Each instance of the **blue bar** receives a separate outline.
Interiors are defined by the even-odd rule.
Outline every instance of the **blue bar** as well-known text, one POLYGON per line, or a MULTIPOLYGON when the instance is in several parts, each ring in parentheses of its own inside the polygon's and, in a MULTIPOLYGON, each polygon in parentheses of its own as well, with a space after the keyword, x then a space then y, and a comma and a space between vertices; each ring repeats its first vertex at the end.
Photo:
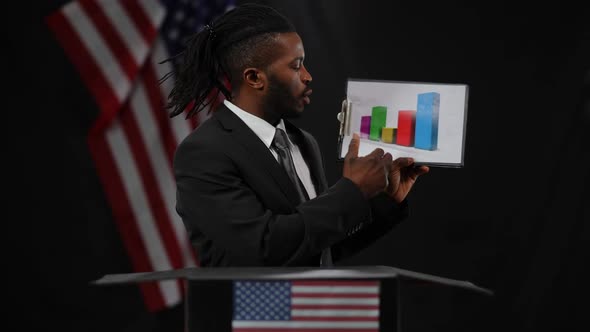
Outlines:
POLYGON ((415 132, 415 148, 427 150, 437 150, 438 134, 439 111, 440 99, 440 94, 435 92, 431 92, 427 93, 418 94, 418 102, 416 115, 415 132))

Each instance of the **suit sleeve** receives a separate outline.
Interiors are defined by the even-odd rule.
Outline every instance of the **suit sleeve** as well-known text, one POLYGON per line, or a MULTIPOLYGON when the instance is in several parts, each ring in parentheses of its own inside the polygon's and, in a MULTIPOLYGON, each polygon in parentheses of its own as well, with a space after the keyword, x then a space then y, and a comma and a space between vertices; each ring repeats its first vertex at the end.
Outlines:
MULTIPOLYGON (((383 236, 395 226, 405 219, 406 219, 409 213, 408 202, 405 200, 398 204, 386 194, 383 193, 369 200, 370 212, 365 219, 359 221, 351 228, 347 230, 343 239, 331 247, 333 261, 337 261, 353 255, 364 249, 383 236)), ((315 159, 321 162, 322 171, 324 167, 323 155, 321 154, 319 146, 311 134, 305 133, 315 159)), ((326 178, 321 178, 322 185, 326 185, 326 178)))
POLYGON ((371 214, 367 221, 358 225, 353 230, 348 233, 346 238, 332 247, 332 255, 334 261, 342 260, 355 254, 366 248, 389 232, 395 226, 408 217, 409 213, 409 209, 407 199, 398 204, 388 196, 383 193, 370 200, 371 214))
POLYGON ((277 213, 265 208, 255 193, 244 180, 232 159, 221 151, 193 141, 180 145, 175 156, 174 166, 177 185, 177 209, 193 241, 196 233, 205 238, 223 254, 225 264, 236 266, 285 266, 306 264, 311 258, 320 254, 321 250, 344 240, 349 232, 369 217, 371 207, 356 185, 347 179, 342 179, 319 196, 298 206, 295 210, 288 213, 277 213))

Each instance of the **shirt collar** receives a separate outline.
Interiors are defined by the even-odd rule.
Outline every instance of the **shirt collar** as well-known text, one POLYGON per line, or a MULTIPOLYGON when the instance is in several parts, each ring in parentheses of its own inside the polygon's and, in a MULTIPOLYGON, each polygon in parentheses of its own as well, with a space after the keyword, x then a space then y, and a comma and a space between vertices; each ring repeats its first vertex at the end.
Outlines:
MULTIPOLYGON (((269 149, 271 145, 277 128, 279 128, 287 132, 282 118, 276 127, 276 128, 264 120, 252 114, 245 111, 239 107, 227 100, 224 100, 224 104, 246 124, 262 141, 269 149)), ((289 144, 293 144, 290 141, 289 139, 289 144)))

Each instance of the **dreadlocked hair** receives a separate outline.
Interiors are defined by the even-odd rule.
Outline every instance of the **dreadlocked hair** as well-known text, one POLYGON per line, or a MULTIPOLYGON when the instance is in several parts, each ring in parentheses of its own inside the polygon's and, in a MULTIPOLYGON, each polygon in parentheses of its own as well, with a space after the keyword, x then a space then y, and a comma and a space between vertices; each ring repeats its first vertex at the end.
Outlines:
POLYGON ((248 3, 237 7, 225 13, 204 29, 189 38, 183 51, 179 54, 162 62, 173 62, 173 71, 165 75, 159 82, 163 82, 173 76, 174 86, 170 93, 166 107, 171 110, 170 117, 176 116, 187 110, 187 118, 199 112, 216 101, 220 93, 227 99, 231 101, 232 97, 231 87, 238 87, 242 80, 242 70, 249 66, 260 68, 265 67, 273 57, 275 49, 274 44, 280 33, 294 32, 295 28, 285 17, 274 9, 264 5, 248 3))

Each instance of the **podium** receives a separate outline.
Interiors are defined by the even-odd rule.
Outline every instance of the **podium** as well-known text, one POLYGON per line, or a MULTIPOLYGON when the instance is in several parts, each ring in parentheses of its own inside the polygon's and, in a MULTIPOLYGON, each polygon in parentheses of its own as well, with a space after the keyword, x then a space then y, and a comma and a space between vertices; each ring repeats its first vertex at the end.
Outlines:
POLYGON ((422 313, 426 306, 431 306, 430 310, 444 312, 445 299, 454 298, 458 293, 471 298, 470 304, 493 296, 493 292, 467 281, 456 280, 387 266, 348 266, 324 268, 287 267, 237 268, 191 268, 163 271, 120 274, 108 274, 92 283, 96 285, 112 285, 182 279, 185 286, 185 327, 186 332, 233 331, 237 332, 258 331, 272 332, 283 331, 320 331, 324 332, 343 331, 353 332, 386 331, 406 332, 413 331, 428 331, 427 323, 430 318, 422 313))

